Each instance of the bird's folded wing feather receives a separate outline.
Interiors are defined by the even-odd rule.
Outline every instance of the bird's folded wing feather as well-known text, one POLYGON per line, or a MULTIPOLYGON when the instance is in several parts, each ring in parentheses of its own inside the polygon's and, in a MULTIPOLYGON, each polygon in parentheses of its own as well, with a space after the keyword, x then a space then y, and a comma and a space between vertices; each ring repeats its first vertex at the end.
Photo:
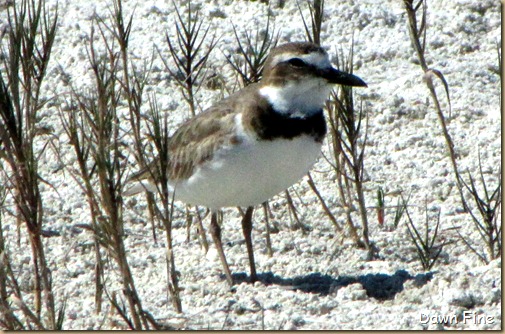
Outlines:
MULTIPOLYGON (((204 112, 189 120, 180 127, 169 140, 168 146, 169 152, 168 160, 166 164, 166 174, 167 180, 176 181, 190 177, 196 167, 200 164, 211 159, 217 149, 228 142, 232 144, 236 141, 234 132, 235 126, 233 108, 229 107, 225 104, 218 108, 212 107, 204 112)), ((130 176, 125 183, 139 182, 143 180, 148 180, 151 182, 160 182, 160 176, 161 165, 159 157, 152 161, 149 165, 130 176)), ((133 192, 136 193, 142 191, 142 189, 133 192)))

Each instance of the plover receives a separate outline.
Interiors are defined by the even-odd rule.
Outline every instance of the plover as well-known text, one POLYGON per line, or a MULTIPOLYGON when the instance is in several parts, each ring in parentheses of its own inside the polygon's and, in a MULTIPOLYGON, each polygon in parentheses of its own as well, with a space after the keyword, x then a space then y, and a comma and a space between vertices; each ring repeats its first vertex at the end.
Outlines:
MULTIPOLYGON (((181 125, 169 140, 169 157, 167 175, 169 186, 176 199, 190 204, 208 207, 212 211, 210 230, 221 260, 228 283, 233 286, 233 279, 225 257, 221 240, 221 229, 217 220, 217 210, 226 207, 247 207, 242 223, 242 227, 249 258, 251 282, 257 280, 251 236, 253 207, 262 203, 291 186, 303 177, 317 160, 326 131, 325 117, 322 109, 334 84, 353 86, 366 86, 365 82, 356 76, 337 70, 332 66, 327 53, 323 48, 311 43, 298 42, 284 44, 273 49, 266 60, 260 82, 252 84, 228 97, 181 125)), ((130 195, 146 190, 156 189, 153 185, 157 178, 152 167, 156 160, 149 167, 131 176, 130 181, 142 182, 147 179, 147 183, 137 184, 124 193, 130 195)))

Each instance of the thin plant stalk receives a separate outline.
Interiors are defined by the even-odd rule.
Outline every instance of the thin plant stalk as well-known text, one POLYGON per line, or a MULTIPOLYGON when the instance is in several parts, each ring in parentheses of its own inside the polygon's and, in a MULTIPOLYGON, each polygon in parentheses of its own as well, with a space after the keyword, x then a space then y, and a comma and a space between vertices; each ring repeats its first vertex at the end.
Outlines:
MULTIPOLYGON (((362 106, 357 112, 355 108, 352 88, 348 87, 341 87, 338 94, 333 92, 327 105, 330 116, 330 130, 333 140, 333 151, 335 158, 335 164, 337 176, 337 182, 341 199, 346 210, 347 219, 352 238, 356 237, 356 231, 352 221, 351 210, 355 210, 352 201, 351 188, 353 188, 358 204, 358 210, 362 224, 361 240, 357 241, 359 246, 362 242, 369 253, 368 258, 371 259, 374 257, 374 249, 369 240, 368 219, 363 183, 365 145, 367 140, 367 130, 362 135, 362 127, 368 128, 368 119, 363 111, 362 106), (349 187, 350 183, 354 187, 349 187)), ((352 46, 346 62, 341 62, 339 57, 337 60, 337 67, 341 68, 345 71, 352 72, 353 56, 352 46)))
POLYGON ((180 12, 179 5, 174 2, 176 17, 175 27, 176 29, 176 40, 167 33, 166 40, 169 47, 170 54, 176 68, 171 67, 158 48, 158 51, 167 70, 180 88, 184 99, 188 104, 190 109, 191 115, 195 116, 197 112, 195 96, 201 87, 201 78, 205 71, 207 61, 211 53, 217 42, 214 34, 210 39, 210 42, 204 47, 210 27, 202 31, 202 26, 204 21, 198 12, 194 13, 191 5, 191 1, 187 1, 187 17, 183 18, 180 12))
MULTIPOLYGON (((134 156, 137 163, 142 170, 147 164, 144 152, 145 152, 141 133, 141 107, 143 102, 142 98, 145 85, 146 85, 153 59, 152 58, 150 64, 146 64, 139 71, 129 59, 129 42, 132 31, 134 12, 125 20, 122 3, 122 0, 113 0, 114 8, 112 14, 112 22, 110 25, 102 20, 101 25, 111 32, 118 44, 120 49, 120 57, 122 65, 122 79, 117 78, 125 94, 124 95, 128 104, 129 120, 131 128, 130 133, 133 136, 134 156)), ((151 230, 155 244, 157 239, 154 221, 154 195, 150 192, 146 192, 147 207, 151 223, 151 230)))
POLYGON ((42 150, 37 151, 36 146, 38 131, 38 114, 44 105, 41 96, 42 84, 45 78, 56 33, 58 18, 57 9, 52 16, 47 12, 44 0, 38 2, 23 0, 8 9, 7 21, 9 26, 8 33, 8 51, 1 47, 5 55, 3 67, 4 73, 0 73, 0 141, 3 153, 2 158, 9 167, 1 166, 9 184, 14 189, 12 194, 16 205, 18 222, 23 222, 27 229, 32 255, 34 290, 34 312, 24 303, 21 295, 14 296, 20 301, 21 309, 25 316, 33 320, 39 329, 56 329, 59 322, 55 305, 51 274, 46 258, 42 237, 43 207, 39 184, 40 179, 38 160, 47 146, 43 146, 42 150))
POLYGON ((449 92, 448 84, 443 74, 439 71, 428 66, 425 55, 426 49, 426 32, 427 28, 426 19, 427 14, 426 5, 426 0, 419 0, 414 6, 414 0, 404 0, 405 9, 407 13, 409 31, 412 44, 418 58, 421 67, 425 74, 424 78, 433 101, 446 143, 458 189, 463 205, 465 201, 463 193, 463 186, 461 182, 454 145, 446 124, 446 119, 436 92, 433 80, 435 76, 440 79, 444 86, 446 93, 450 111, 451 102, 449 92), (422 12, 419 21, 417 16, 419 10, 422 12))
POLYGON ((313 0, 312 4, 309 0, 306 1, 308 6, 310 15, 311 28, 310 30, 308 26, 304 16, 303 16, 300 4, 297 0, 297 5, 304 27, 307 38, 309 42, 319 45, 321 44, 321 33, 324 11, 324 0, 313 0))
POLYGON ((94 231, 96 237, 104 248, 111 259, 117 264, 124 297, 128 306, 122 306, 114 301, 115 296, 111 296, 104 286, 104 291, 119 314, 128 314, 132 319, 127 321, 129 327, 133 329, 148 329, 150 322, 146 312, 142 307, 141 301, 136 290, 133 277, 128 263, 124 241, 123 201, 122 199, 124 172, 124 154, 121 148, 121 132, 117 110, 119 102, 120 90, 118 83, 118 67, 119 63, 118 54, 108 40, 106 31, 99 25, 99 32, 106 49, 106 57, 99 56, 95 45, 94 28, 99 22, 98 18, 92 28, 88 56, 95 81, 95 85, 90 97, 74 91, 73 98, 82 116, 75 125, 80 133, 74 139, 81 138, 82 142, 81 146, 74 141, 76 152, 86 152, 87 163, 91 162, 94 167, 91 173, 81 167, 81 178, 92 187, 87 189, 88 202, 93 205, 92 210, 96 210, 96 225, 94 231), (94 189, 95 184, 99 185, 98 190, 94 189))
POLYGON ((182 309, 178 279, 175 264, 175 255, 173 248, 172 226, 174 206, 173 207, 175 192, 170 193, 168 186, 168 174, 164 171, 168 170, 169 152, 168 142, 169 138, 168 131, 169 129, 167 116, 162 117, 154 97, 150 102, 150 113, 152 124, 149 128, 150 136, 153 140, 157 152, 158 160, 158 164, 151 165, 152 170, 149 171, 156 182, 157 191, 160 196, 162 203, 162 210, 160 217, 165 228, 167 247, 166 255, 168 280, 167 289, 169 293, 176 312, 181 313, 182 309))

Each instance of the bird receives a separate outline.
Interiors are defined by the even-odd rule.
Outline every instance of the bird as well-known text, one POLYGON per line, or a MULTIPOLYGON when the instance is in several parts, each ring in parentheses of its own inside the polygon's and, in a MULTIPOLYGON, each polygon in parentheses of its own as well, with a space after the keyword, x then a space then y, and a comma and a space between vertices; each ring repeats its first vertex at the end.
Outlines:
MULTIPOLYGON (((309 42, 290 42, 273 48, 265 60, 261 79, 230 95, 182 124, 168 140, 169 155, 166 162, 166 180, 175 200, 209 208, 211 212, 210 232, 218 252, 228 284, 232 286, 234 281, 225 256, 221 239, 221 229, 217 217, 218 210, 228 207, 246 207, 242 220, 242 227, 248 255, 251 282, 257 281, 257 276, 252 241, 252 217, 254 206, 261 204, 296 183, 306 175, 319 157, 324 137, 327 131, 323 107, 335 83, 346 86, 367 87, 366 83, 358 76, 336 69, 331 63, 328 54, 323 47, 309 42)), ((155 191, 159 177, 153 172, 160 163, 158 156, 148 166, 133 174, 126 182, 133 185, 124 192, 129 196, 146 190, 155 191)))

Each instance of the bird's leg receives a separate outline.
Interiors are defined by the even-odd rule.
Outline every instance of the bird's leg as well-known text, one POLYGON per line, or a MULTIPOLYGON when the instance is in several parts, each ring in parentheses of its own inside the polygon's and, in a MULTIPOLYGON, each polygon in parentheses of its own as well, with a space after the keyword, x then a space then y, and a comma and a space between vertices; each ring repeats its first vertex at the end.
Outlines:
POLYGON ((211 219, 210 230, 212 237, 217 249, 225 274, 227 280, 230 287, 233 286, 233 281, 232 277, 231 272, 227 263, 225 256, 221 239, 221 228, 218 223, 217 218, 217 211, 212 211, 211 215, 211 219))
POLYGON ((250 272, 251 272, 250 276, 251 282, 257 281, 257 278, 255 265, 253 249, 251 236, 252 230, 252 216, 254 208, 252 207, 248 207, 242 220, 242 228, 245 239, 248 255, 250 267, 250 272))

